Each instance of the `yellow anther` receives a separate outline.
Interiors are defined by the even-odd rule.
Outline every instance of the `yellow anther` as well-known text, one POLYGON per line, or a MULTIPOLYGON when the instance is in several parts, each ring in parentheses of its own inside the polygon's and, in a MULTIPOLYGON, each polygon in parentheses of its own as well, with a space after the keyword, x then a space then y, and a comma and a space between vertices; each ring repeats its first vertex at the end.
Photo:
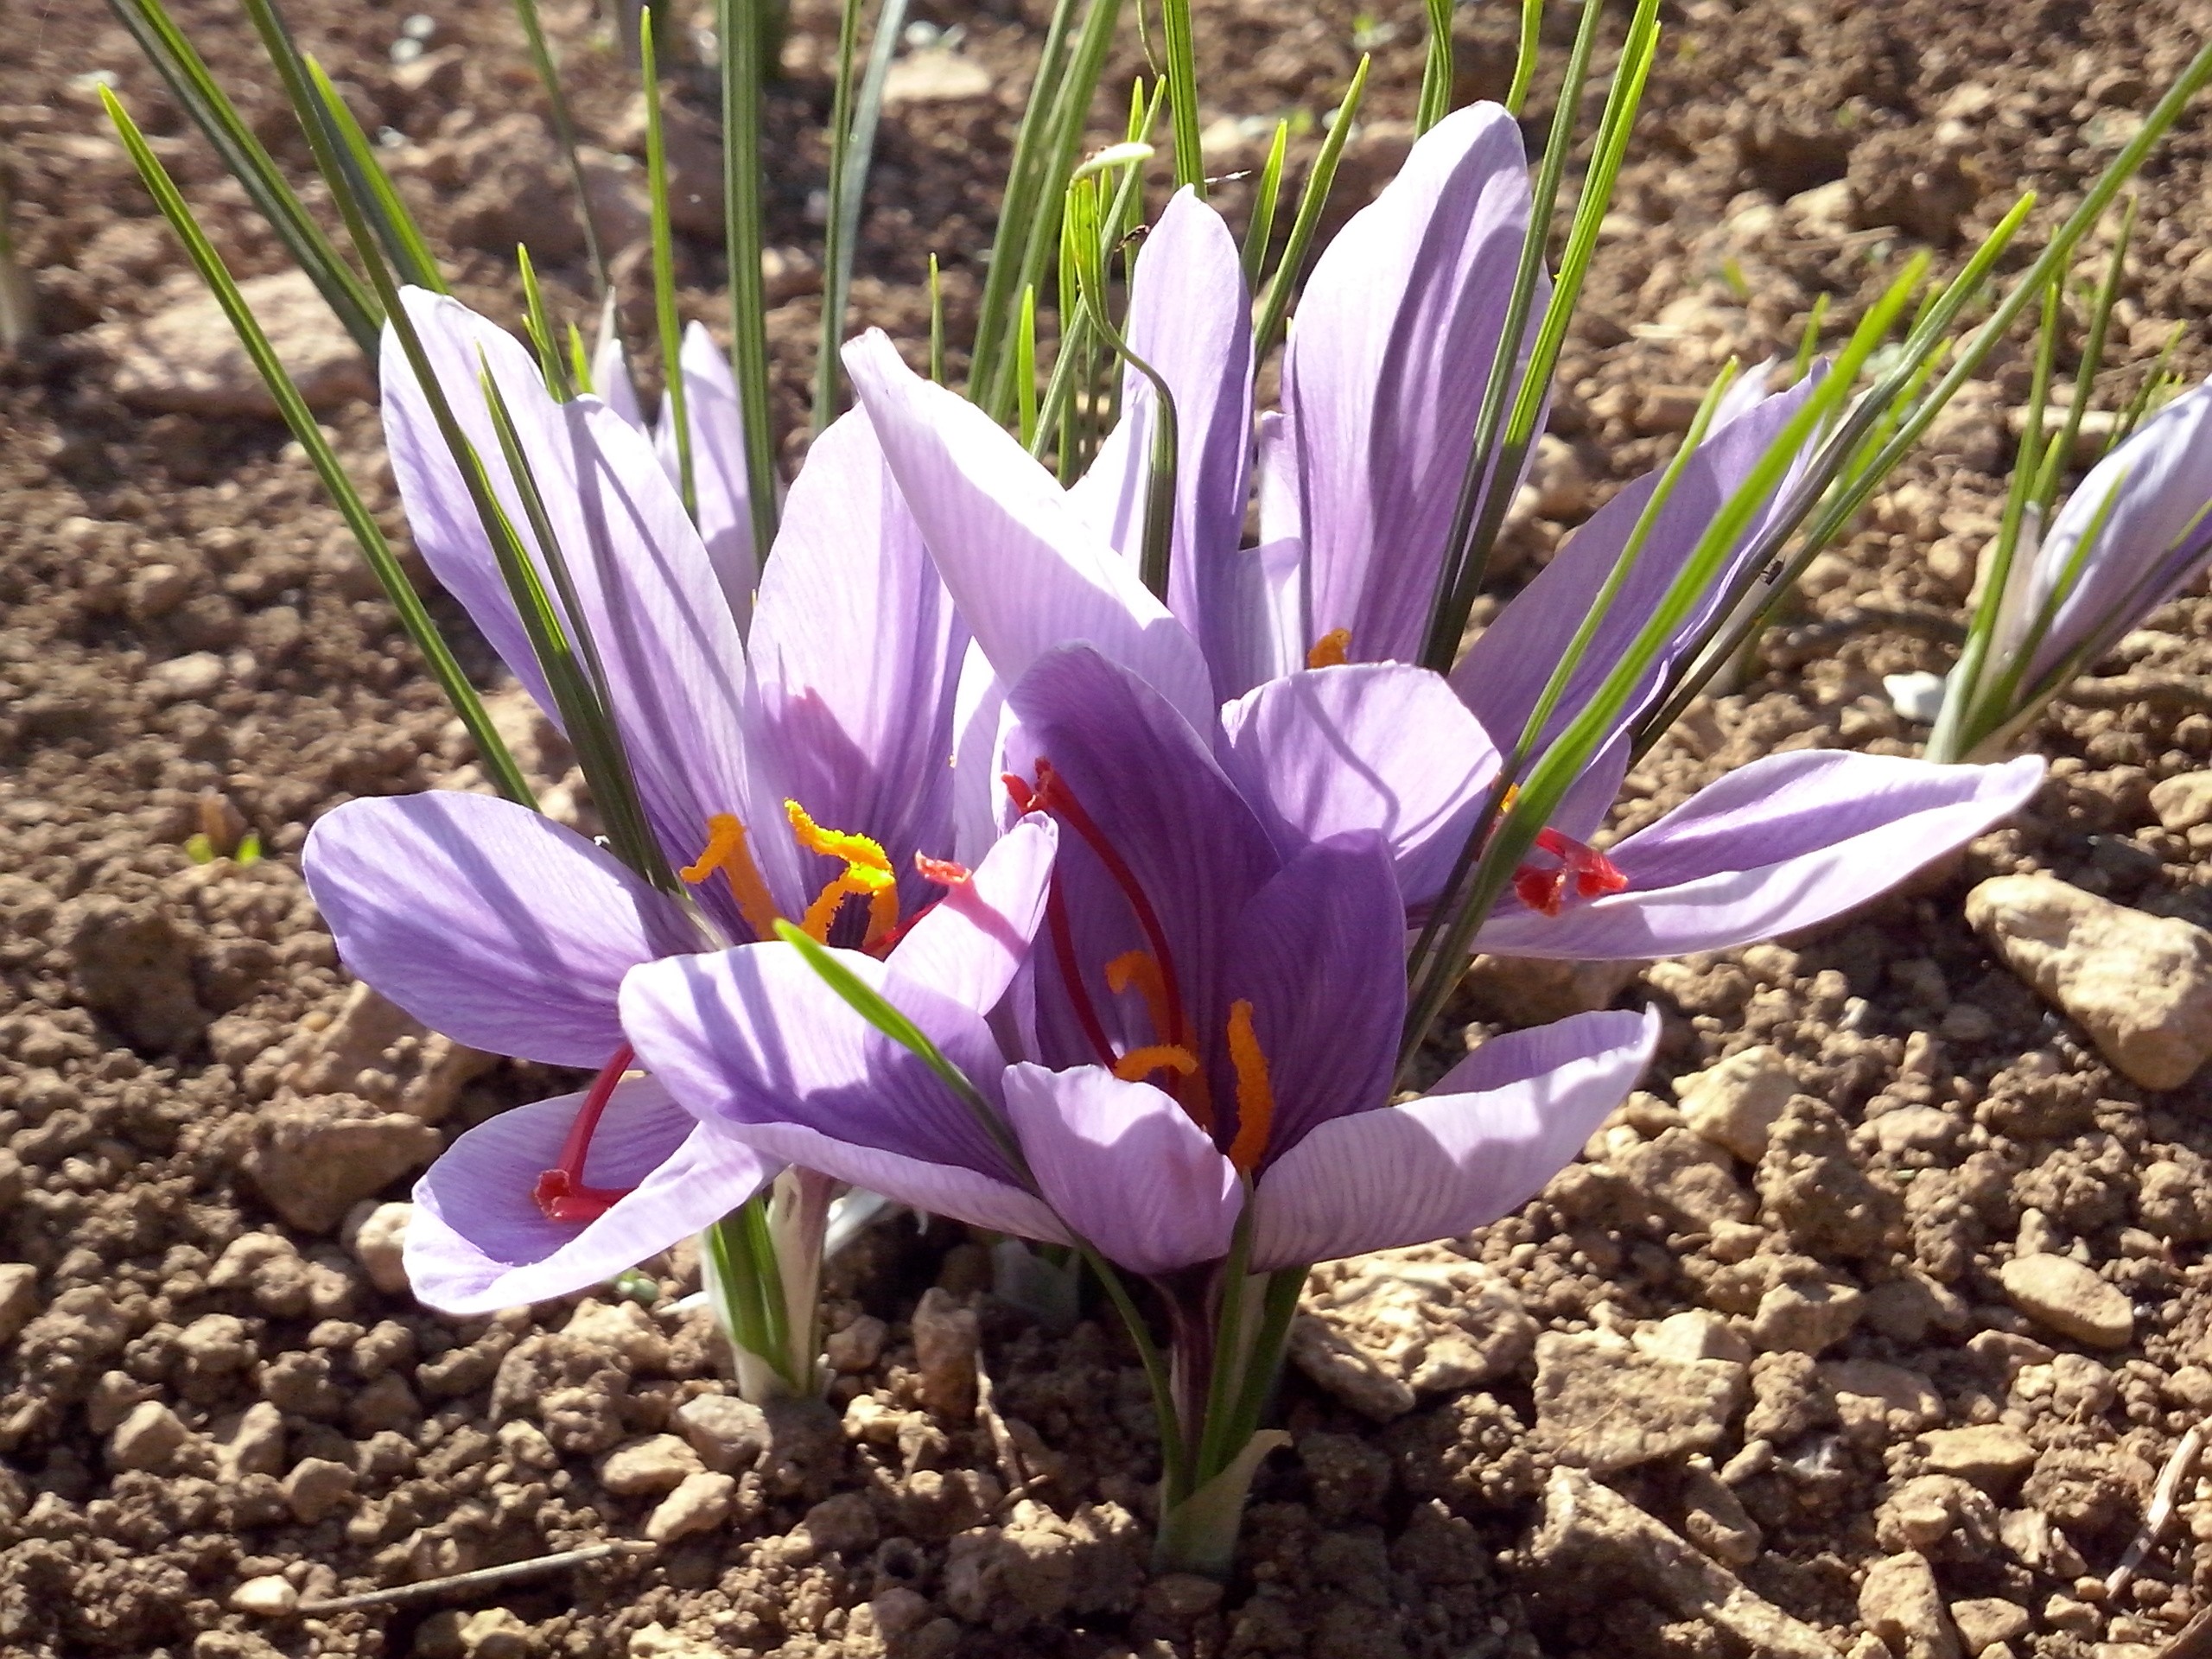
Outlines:
POLYGON ((1351 638, 1351 631, 1346 628, 1338 628, 1324 634, 1309 650, 1306 661, 1308 669, 1319 669, 1345 664, 1351 638))
POLYGON ((1253 1006, 1248 999, 1233 1001, 1226 1027, 1230 1060, 1235 1073, 1239 1128, 1228 1154, 1233 1166, 1249 1173, 1267 1150, 1274 1109, 1268 1063, 1252 1024, 1253 1006))
POLYGON ((715 814, 708 820, 709 840, 699 860, 678 872, 683 880, 695 885, 703 882, 718 869, 725 874, 743 919, 757 938, 772 941, 778 911, 749 848, 746 830, 738 817, 729 814, 715 814))
POLYGON ((830 927, 847 895, 858 895, 868 899, 870 912, 863 944, 872 944, 897 928, 899 909, 895 875, 882 846, 867 836, 818 827, 796 800, 786 800, 785 810, 796 840, 801 849, 845 861, 846 869, 822 889, 801 921, 801 930, 819 942, 826 942, 830 927))
POLYGON ((1166 1035, 1173 1030, 1163 976, 1156 959, 1147 950, 1132 950, 1107 962, 1104 974, 1110 990, 1118 996, 1135 986, 1142 997, 1155 1032, 1166 1035))
POLYGON ((1111 1070, 1122 1081, 1141 1082, 1156 1071, 1166 1070, 1185 1077, 1196 1072, 1198 1061, 1187 1049, 1175 1045, 1152 1045, 1133 1049, 1116 1060, 1111 1070))

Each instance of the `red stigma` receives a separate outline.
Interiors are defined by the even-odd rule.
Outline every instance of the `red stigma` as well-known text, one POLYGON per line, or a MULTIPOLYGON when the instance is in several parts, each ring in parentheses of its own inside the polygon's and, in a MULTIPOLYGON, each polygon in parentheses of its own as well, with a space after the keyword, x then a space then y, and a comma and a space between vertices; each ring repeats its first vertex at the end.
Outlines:
POLYGON ((632 1047, 625 1043, 598 1072, 571 1124, 556 1166, 541 1173, 532 1188, 532 1198, 547 1219, 566 1223, 588 1223, 599 1217, 634 1189, 597 1188, 585 1185, 582 1179, 591 1140, 616 1085, 635 1059, 632 1047))
POLYGON ((1525 863, 1514 872, 1513 885, 1516 895, 1524 906, 1548 916, 1557 916, 1564 906, 1570 880, 1578 898, 1592 899, 1626 890, 1628 880, 1605 855, 1548 827, 1540 830, 1535 845, 1541 851, 1560 861, 1557 866, 1547 869, 1525 863))
MULTIPOLYGON (((1160 972, 1167 1010, 1173 1025, 1161 1035, 1172 1046, 1189 1048, 1190 1036, 1173 957, 1160 920, 1132 869, 1076 798, 1049 760, 1040 756, 1035 765, 1037 783, 1022 810, 1041 810, 1057 814, 1096 855, 1128 901, 1160 972)), ((1071 973, 1071 988, 1081 982, 1071 973)), ((1010 792, 1019 779, 1009 779, 1010 792)), ((1058 874, 1053 885, 1057 897, 1058 874)))

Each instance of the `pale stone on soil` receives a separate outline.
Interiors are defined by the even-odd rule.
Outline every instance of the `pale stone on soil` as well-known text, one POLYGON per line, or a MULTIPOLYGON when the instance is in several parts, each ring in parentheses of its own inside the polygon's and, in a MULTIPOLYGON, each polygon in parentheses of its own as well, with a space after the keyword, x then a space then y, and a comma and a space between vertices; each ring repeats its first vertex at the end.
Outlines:
POLYGON ((1946 1414, 1943 1401, 1929 1379, 1914 1370, 1872 1360, 1849 1359, 1822 1363, 1819 1373, 1835 1396, 1845 1427, 1864 1419, 1880 1428, 1895 1421, 1909 1433, 1942 1423, 1946 1414))
POLYGON ((1999 1422, 1980 1422, 1965 1429, 1929 1429, 1919 1440, 1927 1449, 1927 1465, 1941 1476, 1961 1476, 1993 1497, 2035 1467, 2035 1450, 2024 1434, 1999 1422))
POLYGON ((1534 1566, 1540 1573, 1568 1576, 1592 1586, 1629 1586, 1679 1619, 1707 1621, 1735 1647, 1767 1659, 1838 1659, 1837 1650, 1821 1634, 1751 1592, 1727 1568, 1708 1559, 1631 1503, 1574 1468, 1556 1468, 1546 1489, 1542 1517, 1529 1547, 1534 1566))
POLYGON ((1816 1281, 1781 1283, 1764 1293, 1752 1319, 1751 1337, 1755 1345, 1766 1351, 1783 1351, 1817 1354, 1841 1340, 1854 1327, 1866 1300, 1862 1293, 1850 1287, 1816 1281))
POLYGON ((156 663, 146 671, 141 685, 156 702, 165 703, 183 701, 204 701, 220 690, 231 678, 229 664, 223 657, 211 652, 200 652, 156 663))
POLYGON ((458 1634, 463 1659, 527 1659, 534 1646, 532 1628, 509 1608, 495 1607, 478 1611, 461 1619, 458 1634))
POLYGON ((1999 1277, 2008 1298, 2018 1310, 2057 1334, 2090 1346, 2110 1349, 2126 1346, 2133 1338, 2134 1313, 2126 1294, 2098 1277, 2093 1270, 2067 1256, 2040 1253, 2016 1258, 2001 1267, 1999 1277))
POLYGON ((271 1574, 249 1579, 239 1584, 228 1599, 228 1606, 235 1611, 264 1618, 281 1618, 289 1615, 296 1607, 300 1599, 297 1589, 283 1576, 271 1574))
POLYGON ((988 69, 975 60, 938 48, 911 53, 894 61, 884 80, 882 101, 886 110, 918 104, 968 102, 983 98, 991 93, 995 81, 988 69))
POLYGON ((1910 1552, 1875 1560, 1868 1568, 1858 1599, 1860 1617, 1866 1628, 1880 1637, 1897 1659, 1960 1659, 1959 1639, 1938 1592, 1933 1571, 1923 1556, 1910 1552))
POLYGON ((1291 1332, 1290 1356, 1314 1382, 1375 1421, 1388 1421, 1411 1410, 1421 1393, 1484 1382, 1517 1368, 1532 1351, 1537 1329, 1509 1286, 1492 1271, 1437 1245, 1376 1253, 1325 1265, 1312 1275, 1291 1332))
POLYGON ((2177 918, 2152 916, 2084 892, 2048 874, 2001 876, 1982 883, 1967 896, 1967 917, 2015 973, 2082 1026, 2107 1058, 2135 1082, 2150 1090, 2179 1088, 2212 1052, 2212 933, 2177 918))
POLYGON ((658 1544, 720 1526, 729 1517, 736 1492, 736 1483, 733 1476, 702 1471, 686 1477, 654 1510, 645 1524, 645 1536, 658 1544))
POLYGON ((1675 1085, 1676 1098, 1690 1130, 1749 1163, 1758 1163, 1764 1154, 1769 1135, 1796 1090, 1796 1082, 1778 1051, 1769 1046, 1758 1046, 1727 1057, 1711 1068, 1680 1079, 1675 1085))
POLYGON ((717 1642, 696 1639, 670 1630, 656 1622, 632 1632, 626 1649, 627 1659, 728 1659, 728 1650, 717 1642))
POLYGON ((37 1292, 38 1268, 28 1263, 0 1263, 0 1345, 11 1341, 40 1310, 37 1292))
POLYGON ((1747 1364, 1753 1355, 1749 1344, 1722 1316, 1707 1309, 1690 1309, 1640 1325, 1632 1334, 1633 1345, 1645 1353, 1681 1363, 1711 1359, 1747 1364))
MULTIPOLYGON (((139 321, 103 325, 92 336, 116 362, 111 388, 118 400, 137 409, 217 417, 276 416, 276 404, 213 296, 195 293, 139 321)), ((367 362, 305 272, 289 270, 241 283, 241 295, 311 409, 327 411, 367 397, 372 390, 367 362)))
POLYGON ((2000 1598, 1964 1599, 1952 1604, 1949 1610, 1968 1655, 1980 1655, 1997 1643, 2012 1642, 2027 1634, 2033 1623, 2025 1609, 2000 1598))
POLYGON ((753 1467, 770 1440, 766 1414, 756 1406, 729 1395, 701 1395, 685 1402, 676 1413, 676 1428, 709 1470, 734 1474, 753 1467))
POLYGON ((2152 787, 2148 800, 2161 825, 2170 831, 2182 832, 2212 822, 2212 770, 2202 770, 2165 779, 2152 787))
POLYGON ((703 1469, 698 1455, 684 1440, 672 1434, 658 1434, 620 1446, 606 1457, 600 1466, 600 1481, 610 1492, 626 1497, 665 1493, 679 1486, 687 1477, 703 1469))
POLYGON ((308 1457, 297 1463, 282 1482, 282 1491, 296 1518, 304 1526, 316 1525, 353 1494, 356 1484, 356 1475, 349 1465, 326 1459, 308 1457))
POLYGON ((150 1399, 135 1407, 110 1438, 106 1460, 111 1468, 162 1472, 169 1468, 190 1439, 190 1432, 170 1408, 150 1399))
POLYGON ((1676 1360, 1651 1354, 1605 1333, 1568 1334, 1550 1332, 1537 1338, 1535 1395, 1537 1437, 1554 1450, 1560 1461, 1582 1466, 1602 1477, 1643 1464, 1710 1450, 1719 1443, 1748 1389, 1746 1366, 1717 1359, 1676 1360))
POLYGON ((391 1295, 404 1294, 410 1289, 404 1262, 404 1240, 415 1206, 401 1200, 378 1204, 346 1231, 351 1236, 343 1239, 377 1289, 391 1295))

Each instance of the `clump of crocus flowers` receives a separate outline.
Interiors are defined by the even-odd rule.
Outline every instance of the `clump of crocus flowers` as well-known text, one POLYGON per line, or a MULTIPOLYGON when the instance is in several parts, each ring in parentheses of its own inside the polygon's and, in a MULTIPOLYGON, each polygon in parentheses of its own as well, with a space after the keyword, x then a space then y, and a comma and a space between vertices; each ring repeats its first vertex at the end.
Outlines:
MULTIPOLYGON (((1446 118, 1319 263, 1288 340, 1282 412, 1254 416, 1249 294, 1228 227, 1188 192, 1173 200, 1139 257, 1124 335, 1134 360, 1122 422, 1069 490, 976 406, 912 373, 880 335, 848 349, 861 405, 816 441, 757 579, 728 490, 687 515, 667 441, 648 442, 619 370, 601 365, 614 398, 554 397, 520 346, 449 300, 410 299, 410 321, 528 556, 560 636, 590 664, 651 841, 636 864, 510 802, 439 793, 342 806, 315 827, 307 872, 349 966, 429 1023, 480 1047, 594 1071, 588 1090, 505 1114, 463 1136, 423 1180, 407 1263, 425 1300, 469 1312, 586 1287, 698 1230, 753 1391, 814 1387, 813 1279, 827 1198, 841 1183, 1082 1255, 1128 1321, 1162 1413, 1164 1560, 1224 1568, 1302 1275, 1318 1260, 1465 1233, 1525 1201, 1635 1085, 1656 1040, 1651 1015, 1600 1011, 1490 1040, 1413 1093, 1406 953, 1513 795, 1508 769, 1577 717, 1720 512, 1821 385, 1732 390, 1678 464, 1622 492, 1444 675, 1414 661, 1444 559, 1449 474, 1471 441, 1482 389, 1446 366, 1492 357, 1529 204, 1517 128, 1494 108, 1446 118), (1157 455, 1163 399, 1174 412, 1174 464, 1157 455), (1242 536, 1255 476, 1262 540, 1242 536)), ((2036 788, 2039 762, 1956 767, 1827 750, 1778 754, 1739 770, 1610 849, 1595 844, 1628 761, 1627 727, 1663 684, 1676 647, 1662 648, 1473 936, 1492 954, 1630 959, 1731 946, 1826 920, 1991 825, 2036 788)), ((385 410, 403 499, 430 564, 556 720, 564 709, 453 450, 407 358, 387 353, 385 410)), ((694 407, 721 408, 710 357, 685 356, 694 407)), ((731 435, 694 423, 708 469, 731 435)))

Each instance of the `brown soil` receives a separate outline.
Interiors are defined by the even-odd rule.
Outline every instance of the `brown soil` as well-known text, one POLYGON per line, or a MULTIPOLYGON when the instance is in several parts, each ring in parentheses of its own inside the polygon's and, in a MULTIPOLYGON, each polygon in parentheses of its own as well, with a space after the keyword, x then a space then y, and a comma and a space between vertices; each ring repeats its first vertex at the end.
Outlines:
MULTIPOLYGON (((95 324, 153 315, 192 283, 83 79, 107 71, 207 214, 241 274, 281 269, 281 255, 92 0, 52 0, 9 21, 0 115, 22 246, 48 330, 0 370, 0 1651, 258 1659, 268 1655, 1741 1655, 1749 1625, 1694 1601, 1700 1556, 1562 1511, 1552 1471, 1599 1466, 1613 1489, 1713 1557, 1710 1568, 1855 1659, 1879 1659, 1860 1618, 1870 1564, 1918 1548, 1972 1652, 2150 1659, 2207 1603, 2212 1517, 2189 1482, 2170 1538, 2107 1602, 2090 1578, 2115 1561, 2158 1470, 2212 1402, 2205 1082, 2149 1095, 1995 963, 1960 914, 1982 876, 2046 869, 2147 911, 2212 923, 2212 844, 2157 827, 2149 787, 2212 757, 2204 701, 2060 706, 2037 734, 2055 776, 2033 812, 1907 889, 1813 937, 1674 965, 1596 994, 1656 1001, 1667 1037, 1649 1092, 1523 1214, 1430 1255, 1486 1264, 1480 1384, 1427 1390, 1385 1423, 1294 1368, 1280 1406, 1293 1441, 1256 1486, 1247 1542, 1227 1587, 1149 1578, 1143 1556, 1155 1471, 1140 1376, 1099 1323, 1055 1334, 983 1294, 981 1248, 944 1228, 880 1230, 838 1266, 832 1406, 754 1419, 688 1404, 721 1392, 704 1316, 670 1312, 683 1263, 666 1263, 655 1311, 605 1300, 453 1321, 383 1289, 355 1200, 404 1197, 408 1173, 454 1131, 554 1080, 504 1064, 454 1089, 466 1061, 404 1032, 372 1034, 348 1071, 322 1034, 349 1030, 345 979, 296 873, 305 828, 346 796, 421 788, 470 757, 296 449, 273 425, 123 407, 95 324), (727 1518, 657 1549, 446 1599, 302 1618, 233 1609, 247 1580, 278 1578, 308 1601, 642 1535, 670 1482, 703 1457, 727 1518), (1795 1099, 1757 1164, 1684 1160, 1670 1081, 1758 1044, 1791 1072, 1795 1099), (2012 1306, 2000 1268, 2056 1248, 2086 1260, 2133 1310, 2126 1345, 2084 1348, 2012 1306), (1700 1308, 1717 1357, 1630 1363, 1598 1335, 1700 1308), (1859 1294, 1860 1315, 1817 1360, 1753 1318, 1777 1289, 1799 1313, 1859 1294), (187 836, 252 830, 270 856, 194 865, 187 836), (1629 1450, 1589 1452, 1580 1416, 1627 1411, 1629 1450)), ((2212 12, 2188 0, 1687 0, 1563 377, 1549 512, 1515 532, 1540 559, 1613 483, 1654 463, 1728 352, 1790 351, 1814 296, 1833 295, 1832 334, 1912 248, 1952 261, 2031 184, 2068 206, 2191 50, 2212 12)), ((1781 746, 1910 751, 1878 677, 1942 666, 1946 651, 1898 611, 1956 612, 2009 454, 2003 421, 2027 389, 2017 354, 1993 365, 1847 544, 1807 582, 1810 625, 1769 635, 1763 671, 1694 712, 1630 783, 1635 823, 1723 768, 1781 746)), ((377 121, 416 145, 410 185, 466 297, 510 312, 505 251, 519 229, 543 247, 556 303, 583 315, 586 277, 516 30, 505 8, 425 0, 437 73, 419 91, 397 74, 397 10, 302 4, 293 22, 377 121)), ((919 14, 963 31, 999 90, 886 121, 856 304, 914 342, 927 253, 946 260, 956 339, 1041 10, 1033 3, 919 14)), ((1376 76, 1346 187, 1370 194, 1395 167, 1421 61, 1418 8, 1198 6, 1211 117, 1271 117, 1332 105, 1355 59, 1356 30, 1376 76)), ((772 244, 788 251, 772 324, 787 428, 810 372, 832 6, 803 0, 772 102, 772 244)), ((2202 225, 2209 150, 2201 113, 2145 174, 2110 399, 2121 400, 2176 321, 2183 368, 2206 369, 2212 232, 2202 225)), ((181 8, 219 73, 290 162, 283 120, 232 9, 181 8)), ((620 61, 556 16, 582 118, 610 149, 632 142, 620 61)), ((2171 606, 2124 653, 2166 672, 2207 673, 2212 601, 2171 606)), ((1494 92, 1511 12, 1481 8, 1462 41, 1465 92, 1494 92)), ((373 410, 347 401, 326 416, 362 476, 382 480, 373 410)), ((715 239, 690 240, 698 315, 715 316, 715 239)), ((1956 1650, 1885 1626, 1900 1656, 1956 1650)), ((1218 129, 1224 171, 1258 159, 1218 129)))

